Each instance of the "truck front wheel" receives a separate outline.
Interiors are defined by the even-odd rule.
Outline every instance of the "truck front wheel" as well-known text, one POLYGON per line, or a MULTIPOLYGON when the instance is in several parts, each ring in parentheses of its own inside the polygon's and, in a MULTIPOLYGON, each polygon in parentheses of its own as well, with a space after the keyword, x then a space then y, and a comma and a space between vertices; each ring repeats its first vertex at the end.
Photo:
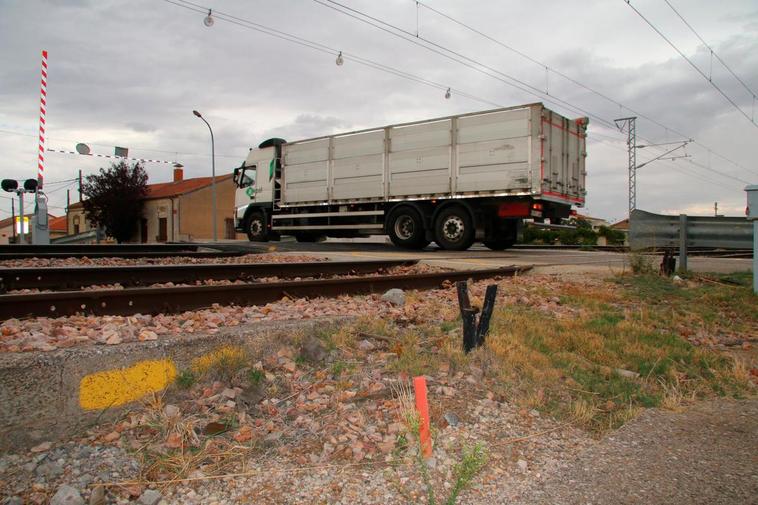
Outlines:
POLYGON ((421 215, 414 209, 410 207, 404 206, 393 211, 389 216, 387 230, 391 240, 395 246, 410 249, 422 249, 430 243, 425 238, 425 233, 423 221, 421 215))
POLYGON ((442 210, 435 220, 434 232, 435 240, 440 247, 447 250, 466 250, 473 244, 475 237, 475 232, 473 220, 467 210, 461 206, 452 206, 442 210))
POLYGON ((263 242, 268 241, 268 229, 266 221, 263 214, 259 212, 254 212, 248 217, 246 225, 246 230, 248 238, 251 241, 263 242))

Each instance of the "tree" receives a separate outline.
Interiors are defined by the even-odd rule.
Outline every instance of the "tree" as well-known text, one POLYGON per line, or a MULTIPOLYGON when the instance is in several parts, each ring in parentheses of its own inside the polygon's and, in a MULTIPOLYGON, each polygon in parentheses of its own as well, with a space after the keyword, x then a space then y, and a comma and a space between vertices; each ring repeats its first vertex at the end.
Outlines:
POLYGON ((144 204, 144 198, 147 194, 147 184, 148 176, 141 164, 135 163, 130 168, 124 160, 113 164, 107 169, 101 168, 99 174, 88 175, 82 186, 82 194, 87 198, 82 201, 87 220, 95 225, 104 227, 107 235, 113 237, 120 243, 128 241, 137 230, 137 224, 142 215, 142 211, 144 204))

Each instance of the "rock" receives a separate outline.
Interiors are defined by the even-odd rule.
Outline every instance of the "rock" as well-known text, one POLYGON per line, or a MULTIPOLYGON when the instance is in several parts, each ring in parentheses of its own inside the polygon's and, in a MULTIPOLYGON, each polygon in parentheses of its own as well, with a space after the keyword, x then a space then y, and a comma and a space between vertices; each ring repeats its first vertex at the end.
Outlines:
POLYGON ((362 351, 366 352, 374 350, 375 347, 373 343, 368 340, 365 339, 358 342, 358 349, 362 351))
POLYGON ((673 283, 678 284, 684 284, 685 282, 680 276, 676 275, 672 278, 673 283))
POLYGON ((103 437, 104 442, 113 442, 119 439, 121 435, 120 434, 119 432, 115 431, 113 431, 103 437))
POLYGON ((138 503, 142 505, 156 505, 162 500, 162 496, 160 492, 150 489, 146 489, 139 498, 138 503))
POLYGON ((405 305, 405 294, 403 290, 397 288, 393 288, 384 293, 381 298, 382 300, 387 301, 394 305, 399 306, 405 305))
POLYGON ((119 334, 115 333, 114 333, 104 342, 109 345, 114 345, 119 344, 123 341, 119 334))
POLYGON ((43 476, 49 479, 56 477, 63 474, 64 470, 62 466, 56 462, 49 462, 39 465, 35 470, 35 474, 38 475, 43 476))
POLYGON ((48 451, 52 447, 52 443, 50 442, 44 442, 31 448, 30 451, 33 453, 38 453, 48 451))
POLYGON ((68 485, 65 484, 60 486, 55 494, 50 501, 50 505, 84 505, 85 503, 78 490, 68 485))
POLYGON ((456 414, 452 412, 446 412, 443 417, 448 424, 448 425, 453 427, 458 425, 460 422, 460 420, 456 414))
POLYGON ((324 345, 318 338, 310 337, 303 344, 300 350, 300 357, 309 362, 321 362, 325 360, 328 354, 324 345))
POLYGON ((105 505, 106 501, 105 500, 105 490, 104 486, 96 486, 93 490, 90 496, 89 501, 89 505, 105 505))
POLYGON ((635 379, 639 378, 640 374, 636 372, 624 369, 618 368, 615 369, 615 370, 617 374, 621 376, 626 378, 635 379))
POLYGON ((525 460, 521 459, 520 458, 517 462, 517 465, 520 471, 525 472, 528 470, 528 464, 525 460))
POLYGON ((229 388, 225 388, 221 393, 223 397, 230 399, 234 399, 236 396, 236 391, 233 389, 229 388))
POLYGON ((144 330, 139 333, 138 338, 141 341, 153 341, 158 339, 158 335, 154 332, 149 330, 144 330))
POLYGON ((5 505, 24 505, 24 501, 21 497, 17 496, 11 496, 5 503, 4 501, 5 505))
POLYGON ((177 418, 181 415, 181 410, 175 405, 171 404, 167 404, 164 408, 163 410, 164 414, 167 418, 177 418))

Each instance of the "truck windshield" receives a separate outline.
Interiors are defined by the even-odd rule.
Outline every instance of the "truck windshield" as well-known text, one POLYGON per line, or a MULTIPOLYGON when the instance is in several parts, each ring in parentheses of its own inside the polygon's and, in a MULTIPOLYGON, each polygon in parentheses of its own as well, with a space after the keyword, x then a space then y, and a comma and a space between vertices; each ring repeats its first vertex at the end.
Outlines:
POLYGON ((239 186, 240 188, 244 188, 250 186, 254 186, 256 177, 256 165, 251 167, 246 167, 243 171, 240 179, 239 186))

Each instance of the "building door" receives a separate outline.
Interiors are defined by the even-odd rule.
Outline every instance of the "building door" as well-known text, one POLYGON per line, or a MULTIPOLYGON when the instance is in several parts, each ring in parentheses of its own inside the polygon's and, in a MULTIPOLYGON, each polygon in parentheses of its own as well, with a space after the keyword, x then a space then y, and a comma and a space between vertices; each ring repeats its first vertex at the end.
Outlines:
POLYGON ((234 219, 232 218, 225 218, 225 239, 235 239, 236 237, 234 227, 234 219))
POLYGON ((148 223, 147 219, 143 218, 142 218, 140 222, 140 242, 143 243, 147 243, 148 241, 148 223))
POLYGON ((159 225, 158 242, 166 242, 167 240, 167 218, 159 218, 159 225))

